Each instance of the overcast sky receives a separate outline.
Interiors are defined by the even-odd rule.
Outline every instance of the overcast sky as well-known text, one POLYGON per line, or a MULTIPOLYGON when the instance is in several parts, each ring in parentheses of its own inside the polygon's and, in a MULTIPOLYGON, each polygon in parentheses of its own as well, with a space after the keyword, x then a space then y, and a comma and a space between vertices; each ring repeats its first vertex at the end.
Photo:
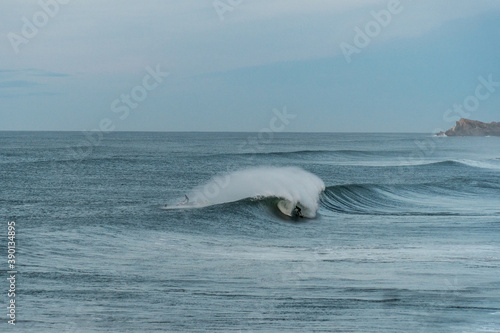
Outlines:
POLYGON ((286 126, 285 131, 307 131, 432 132, 437 128, 449 129, 460 116, 485 121, 500 121, 500 84, 491 83, 500 81, 500 1, 491 0, 394 0, 146 0, 1 0, 0 5, 1 36, 0 43, 0 130, 91 130, 100 126, 121 130, 150 131, 258 131, 268 126, 276 111, 296 115, 286 126))

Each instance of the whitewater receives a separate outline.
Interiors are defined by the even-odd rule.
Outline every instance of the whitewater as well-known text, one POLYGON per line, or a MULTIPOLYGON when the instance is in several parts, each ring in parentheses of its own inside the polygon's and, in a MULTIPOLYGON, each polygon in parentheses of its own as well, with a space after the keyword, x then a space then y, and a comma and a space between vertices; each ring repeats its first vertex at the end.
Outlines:
POLYGON ((276 198, 280 200, 275 203, 283 214, 291 216, 296 206, 300 207, 305 217, 314 218, 318 209, 320 194, 325 190, 325 185, 321 179, 309 172, 297 167, 261 167, 236 171, 215 177, 205 184, 200 186, 189 192, 190 203, 180 204, 171 204, 167 207, 176 208, 197 208, 226 203, 234 202, 245 199, 253 199, 276 198))

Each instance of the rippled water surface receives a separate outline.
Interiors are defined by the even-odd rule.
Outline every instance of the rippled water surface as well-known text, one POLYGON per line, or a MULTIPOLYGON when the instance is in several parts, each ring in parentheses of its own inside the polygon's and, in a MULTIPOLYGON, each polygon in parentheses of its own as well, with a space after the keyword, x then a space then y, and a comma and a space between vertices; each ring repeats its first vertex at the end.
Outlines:
MULTIPOLYGON (((445 332, 500 332, 500 138, 439 138, 421 134, 278 134, 264 140, 253 133, 109 133, 91 143, 80 133, 0 132, 0 211, 6 236, 8 220, 17 222, 17 332, 133 332, 228 331, 445 332), (285 203, 303 208, 304 219, 280 208, 285 203)), ((1 302, 7 307, 7 282, 4 278, 1 302)), ((0 330, 12 330, 5 315, 0 330)), ((2 276, 7 277, 7 264, 2 265, 2 276)), ((6 240, 0 247, 7 257, 6 240)))

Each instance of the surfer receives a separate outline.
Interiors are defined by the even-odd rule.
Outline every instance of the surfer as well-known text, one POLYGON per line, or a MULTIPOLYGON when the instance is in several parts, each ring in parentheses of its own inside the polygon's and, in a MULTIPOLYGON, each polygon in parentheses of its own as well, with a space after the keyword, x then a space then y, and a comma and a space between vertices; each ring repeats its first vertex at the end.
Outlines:
POLYGON ((301 217, 303 217, 301 210, 301 208, 296 205, 295 209, 296 211, 296 216, 301 217))
POLYGON ((183 201, 178 202, 177 205, 178 206, 187 205, 189 202, 189 198, 186 194, 185 196, 185 200, 183 201))

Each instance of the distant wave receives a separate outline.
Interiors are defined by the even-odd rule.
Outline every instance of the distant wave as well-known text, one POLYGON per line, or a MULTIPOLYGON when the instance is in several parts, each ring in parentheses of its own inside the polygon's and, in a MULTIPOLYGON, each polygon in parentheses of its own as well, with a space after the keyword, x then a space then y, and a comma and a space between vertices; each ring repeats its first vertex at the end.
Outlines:
POLYGON ((493 159, 489 160, 482 161, 470 160, 460 160, 456 161, 456 162, 469 166, 477 168, 493 169, 500 170, 500 160, 496 159, 493 159))
POLYGON ((71 155, 60 157, 56 157, 51 159, 35 157, 22 157, 22 160, 18 157, 14 158, 13 157, 7 158, 3 158, 0 154, 0 164, 52 164, 57 165, 86 163, 107 162, 115 163, 120 162, 137 163, 138 159, 134 157, 103 156, 87 155, 78 156, 76 155, 71 155))
POLYGON ((495 169, 500 170, 500 160, 496 159, 485 160, 481 161, 475 160, 468 160, 465 159, 461 160, 449 160, 423 163, 413 164, 416 166, 464 166, 477 168, 488 169, 495 169))
POLYGON ((383 150, 379 151, 367 150, 327 150, 322 149, 318 150, 298 150, 285 152, 281 151, 277 152, 249 152, 233 153, 210 155, 211 156, 219 156, 232 157, 239 156, 243 157, 250 156, 259 156, 266 157, 264 156, 275 157, 293 157, 294 159, 302 157, 310 158, 314 156, 348 157, 366 157, 389 156, 398 156, 402 153, 398 151, 391 151, 383 150))
POLYGON ((284 152, 253 152, 214 154, 206 154, 208 158, 216 157, 229 159, 251 157, 258 157, 264 160, 268 159, 279 158, 296 161, 307 161, 313 163, 339 165, 374 167, 406 167, 410 166, 419 167, 439 166, 470 167, 495 170, 500 170, 500 159, 497 158, 485 160, 457 159, 443 160, 411 159, 407 158, 407 153, 395 150, 366 151, 364 150, 299 150, 284 152))
POLYGON ((325 187, 323 181, 315 175, 297 167, 262 167, 238 171, 215 177, 207 183, 194 189, 188 195, 190 202, 178 204, 174 202, 167 205, 166 209, 176 209, 197 208, 246 200, 262 201, 271 202, 285 215, 291 216, 296 205, 301 207, 303 216, 311 218, 315 217, 319 206, 319 198, 325 187))

